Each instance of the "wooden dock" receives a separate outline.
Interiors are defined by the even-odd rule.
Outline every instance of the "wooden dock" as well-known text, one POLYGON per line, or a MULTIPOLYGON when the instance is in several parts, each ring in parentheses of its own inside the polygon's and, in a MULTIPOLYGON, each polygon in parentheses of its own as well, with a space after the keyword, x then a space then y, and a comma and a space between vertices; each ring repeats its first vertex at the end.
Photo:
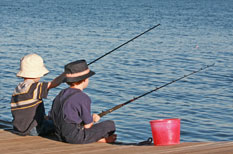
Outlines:
POLYGON ((215 154, 233 154, 233 142, 190 142, 182 143, 175 145, 163 146, 145 145, 141 146, 128 144, 116 144, 96 143, 79 145, 77 144, 71 144, 59 142, 53 139, 46 138, 37 136, 19 136, 8 131, 0 128, 0 153, 3 154, 156 154, 215 154))

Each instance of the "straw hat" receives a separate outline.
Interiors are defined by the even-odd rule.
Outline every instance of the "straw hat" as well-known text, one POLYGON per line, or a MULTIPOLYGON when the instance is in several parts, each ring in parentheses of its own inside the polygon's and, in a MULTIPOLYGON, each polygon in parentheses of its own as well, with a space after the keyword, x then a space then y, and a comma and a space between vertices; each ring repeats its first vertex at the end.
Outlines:
POLYGON ((49 72, 44 65, 42 57, 36 54, 30 54, 23 57, 20 62, 20 70, 17 74, 18 77, 32 78, 36 78, 41 77, 48 73, 49 72))
POLYGON ((89 69, 87 64, 85 60, 78 60, 73 62, 72 62, 66 65, 65 66, 65 71, 66 79, 65 77, 64 82, 76 82, 81 81, 85 79, 90 77, 96 73, 94 72, 89 69))

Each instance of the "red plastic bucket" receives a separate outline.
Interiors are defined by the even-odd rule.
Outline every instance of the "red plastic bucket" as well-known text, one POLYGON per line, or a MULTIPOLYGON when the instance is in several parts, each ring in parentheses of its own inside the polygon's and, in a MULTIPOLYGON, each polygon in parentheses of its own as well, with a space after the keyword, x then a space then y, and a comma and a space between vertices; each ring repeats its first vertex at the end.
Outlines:
POLYGON ((155 145, 170 145, 179 144, 180 142, 180 119, 161 119, 159 120, 154 120, 150 121, 150 122, 152 133, 154 144, 155 145))

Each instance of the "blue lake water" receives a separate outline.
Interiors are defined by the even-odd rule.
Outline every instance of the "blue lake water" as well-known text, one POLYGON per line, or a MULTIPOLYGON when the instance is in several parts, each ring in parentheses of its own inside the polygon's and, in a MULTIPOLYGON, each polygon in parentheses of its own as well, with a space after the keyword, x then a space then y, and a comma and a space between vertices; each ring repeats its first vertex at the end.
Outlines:
MULTIPOLYGON (((16 85, 23 80, 16 77, 21 57, 29 53, 36 53, 42 56, 50 73, 40 81, 50 81, 62 72, 65 64, 78 59, 85 59, 90 62, 157 24, 161 25, 89 66, 97 74, 90 79, 89 87, 85 91, 92 98, 92 112, 97 113, 129 100, 155 88, 163 85, 184 75, 215 62, 215 66, 174 83, 135 101, 103 117, 102 120, 110 119, 115 121, 117 129, 118 141, 129 142, 137 142, 145 140, 152 135, 149 120, 176 118, 181 118, 181 142, 212 141, 233 141, 233 20, 232 16, 233 10, 233 0, 227 0, 168 0, 164 1, 154 0, 94 0, 20 0, 16 1, 10 0, 1 0, 0 5, 0 83, 0 119, 11 120, 10 103, 11 95, 16 85)), ((67 87, 65 83, 49 92, 49 98, 45 100, 46 112, 50 109, 53 99, 60 90, 67 87)))

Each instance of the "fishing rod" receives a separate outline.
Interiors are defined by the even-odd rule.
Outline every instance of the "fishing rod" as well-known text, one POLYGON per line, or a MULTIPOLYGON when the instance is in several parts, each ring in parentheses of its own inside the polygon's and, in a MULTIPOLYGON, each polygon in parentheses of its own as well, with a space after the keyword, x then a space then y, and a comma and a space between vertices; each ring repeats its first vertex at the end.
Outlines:
MULTIPOLYGON (((138 35, 124 43, 120 45, 114 49, 110 51, 96 59, 89 63, 88 65, 90 65, 104 57, 116 50, 132 41, 146 33, 159 26, 161 25, 159 24, 156 25, 150 28, 144 32, 138 35)), ((4 120, 0 120, 0 123, 6 124, 10 124, 12 123, 4 120)))
POLYGON ((101 116, 99 117, 102 117, 107 114, 112 112, 130 103, 140 98, 153 92, 158 90, 171 84, 180 80, 189 76, 191 76, 191 75, 206 69, 207 68, 214 66, 214 63, 210 65, 208 65, 205 67, 198 69, 200 70, 194 71, 192 72, 179 78, 165 84, 159 87, 157 87, 154 89, 139 96, 132 98, 134 99, 129 100, 124 103, 117 105, 114 107, 108 110, 104 111, 103 111, 97 115, 101 116))
POLYGON ((131 39, 126 42, 122 44, 110 51, 96 59, 88 64, 89 65, 90 65, 104 57, 118 49, 123 46, 127 44, 137 38, 146 33, 159 26, 161 25, 159 24, 156 25, 152 27, 140 34, 131 39))
MULTIPOLYGON (((161 25, 159 24, 156 25, 152 27, 140 34, 131 39, 115 48, 112 50, 101 56, 88 64, 89 65, 90 65, 104 57, 118 49, 123 46, 127 44, 137 38, 148 32, 157 27, 161 25)), ((7 121, 1 120, 0 119, 0 123, 6 124, 9 125, 13 123, 7 121)))

